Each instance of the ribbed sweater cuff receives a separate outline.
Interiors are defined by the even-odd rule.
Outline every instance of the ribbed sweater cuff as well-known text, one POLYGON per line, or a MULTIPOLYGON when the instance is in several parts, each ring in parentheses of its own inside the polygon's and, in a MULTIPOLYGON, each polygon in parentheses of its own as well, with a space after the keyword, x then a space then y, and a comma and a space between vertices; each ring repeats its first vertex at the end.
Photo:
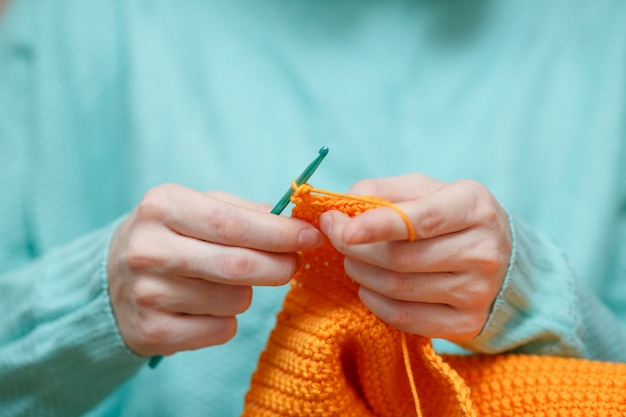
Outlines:
POLYGON ((109 299, 107 273, 108 246, 118 223, 116 223, 76 241, 51 255, 44 263, 41 284, 36 286, 37 295, 35 301, 36 321, 40 323, 32 334, 33 361, 39 364, 36 368, 45 376, 32 399, 34 407, 40 415, 69 415, 79 413, 92 407, 99 402, 110 392, 136 372, 146 359, 131 352, 125 345, 118 330, 109 299), (80 386, 81 398, 71 395, 80 386))
MULTIPOLYGON (((57 268, 52 267, 49 272, 50 277, 58 277, 59 281, 65 274, 88 278, 82 290, 77 290, 75 294, 64 293, 65 299, 76 297, 76 302, 85 296, 90 298, 88 302, 66 316, 66 320, 71 321, 76 327, 76 332, 72 334, 71 339, 90 345, 90 356, 96 360, 119 355, 135 355, 127 349, 117 327, 109 295, 107 270, 108 266, 109 246, 114 233, 122 218, 110 225, 77 241, 72 244, 76 250, 69 248, 58 254, 59 262, 51 262, 51 264, 58 264, 57 268)), ((55 285, 56 289, 47 288, 50 292, 42 296, 49 298, 52 293, 61 291, 53 280, 47 280, 47 285, 55 285)), ((46 287, 41 287, 44 292, 46 287)), ((69 284, 74 280, 68 280, 69 284)))
POLYGON ((580 313, 577 307, 578 295, 572 271, 563 253, 552 241, 537 234, 509 215, 509 223, 513 245, 508 270, 501 290, 494 303, 488 320, 482 332, 470 342, 463 345, 464 348, 483 353, 499 353, 507 351, 548 354, 564 356, 585 356, 582 342, 580 313))

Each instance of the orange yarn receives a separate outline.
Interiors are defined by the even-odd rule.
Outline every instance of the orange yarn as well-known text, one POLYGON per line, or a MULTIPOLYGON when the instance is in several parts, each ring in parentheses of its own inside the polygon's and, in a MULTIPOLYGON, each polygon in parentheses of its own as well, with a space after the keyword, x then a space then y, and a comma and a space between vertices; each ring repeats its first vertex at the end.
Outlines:
MULTIPOLYGON (((328 243, 320 247, 303 253, 303 264, 293 281, 265 350, 262 354, 245 400, 244 417, 291 416, 461 416, 626 416, 626 365, 533 355, 437 355, 428 339, 410 334, 404 334, 379 320, 362 305, 357 294, 358 287, 343 271, 343 257, 328 243)), ((334 208, 354 217, 369 209, 383 205, 380 200, 318 193, 307 184, 295 189, 293 216, 306 220, 317 226, 320 214, 334 208)))

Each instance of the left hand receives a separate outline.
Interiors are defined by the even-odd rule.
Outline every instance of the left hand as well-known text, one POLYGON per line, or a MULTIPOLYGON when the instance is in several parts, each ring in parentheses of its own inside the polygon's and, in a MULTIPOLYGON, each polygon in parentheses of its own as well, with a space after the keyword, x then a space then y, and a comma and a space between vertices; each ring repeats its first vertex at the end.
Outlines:
POLYGON ((478 335, 485 325, 493 303, 500 290, 507 270, 512 244, 506 212, 484 186, 471 180, 446 183, 418 174, 408 174, 403 176, 361 181, 354 185, 348 193, 355 195, 372 195, 386 199, 405 212, 412 224, 417 238, 409 243, 407 225, 394 210, 384 207, 371 210, 353 218, 337 211, 325 212, 320 219, 320 227, 338 251, 345 255, 345 272, 360 285, 359 295, 365 306, 382 320, 402 331, 434 338, 443 338, 455 342, 466 342, 478 335))

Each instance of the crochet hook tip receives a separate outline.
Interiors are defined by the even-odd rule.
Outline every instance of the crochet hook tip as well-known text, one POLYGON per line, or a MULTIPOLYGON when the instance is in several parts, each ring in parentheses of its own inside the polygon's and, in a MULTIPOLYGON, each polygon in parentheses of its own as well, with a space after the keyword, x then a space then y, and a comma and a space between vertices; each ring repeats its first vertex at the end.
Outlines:
MULTIPOLYGON (((329 149, 326 145, 319 149, 319 154, 314 161, 309 164, 301 174, 295 181, 296 185, 301 185, 307 182, 316 170, 328 153, 329 149)), ((280 200, 274 207, 271 212, 273 214, 281 214, 284 209, 286 208, 289 203, 294 190, 290 187, 280 200)))
POLYGON ((330 150, 327 146, 323 146, 319 151, 319 155, 312 161, 296 180, 296 184, 299 186, 307 182, 319 166, 330 150))

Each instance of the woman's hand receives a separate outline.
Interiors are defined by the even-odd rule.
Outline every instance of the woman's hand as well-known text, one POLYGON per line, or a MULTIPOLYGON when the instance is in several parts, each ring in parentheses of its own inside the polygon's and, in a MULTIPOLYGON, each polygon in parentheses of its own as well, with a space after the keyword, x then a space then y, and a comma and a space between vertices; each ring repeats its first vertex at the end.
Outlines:
POLYGON ((140 204, 119 227, 111 243, 108 268, 110 295, 119 329, 128 347, 138 354, 147 356, 162 355, 224 343, 236 334, 236 315, 245 311, 250 305, 253 285, 274 286, 287 283, 298 268, 299 260, 298 252, 318 246, 324 238, 320 232, 306 222, 269 213, 271 207, 256 204, 222 193, 201 193, 176 185, 169 184, 157 187, 147 192, 140 204))
POLYGON ((361 181, 350 190, 349 194, 378 196, 392 202, 405 212, 412 223, 416 236, 415 241, 409 242, 407 226, 399 215, 390 208, 374 209, 352 219, 337 211, 325 212, 320 219, 321 228, 338 250, 345 255, 345 269, 348 275, 360 285, 359 296, 366 307, 381 319, 400 330, 428 337, 444 338, 456 342, 469 341, 482 330, 505 277, 512 245, 507 216, 504 210, 486 188, 477 182, 465 180, 447 184, 417 173, 396 177, 361 181))

